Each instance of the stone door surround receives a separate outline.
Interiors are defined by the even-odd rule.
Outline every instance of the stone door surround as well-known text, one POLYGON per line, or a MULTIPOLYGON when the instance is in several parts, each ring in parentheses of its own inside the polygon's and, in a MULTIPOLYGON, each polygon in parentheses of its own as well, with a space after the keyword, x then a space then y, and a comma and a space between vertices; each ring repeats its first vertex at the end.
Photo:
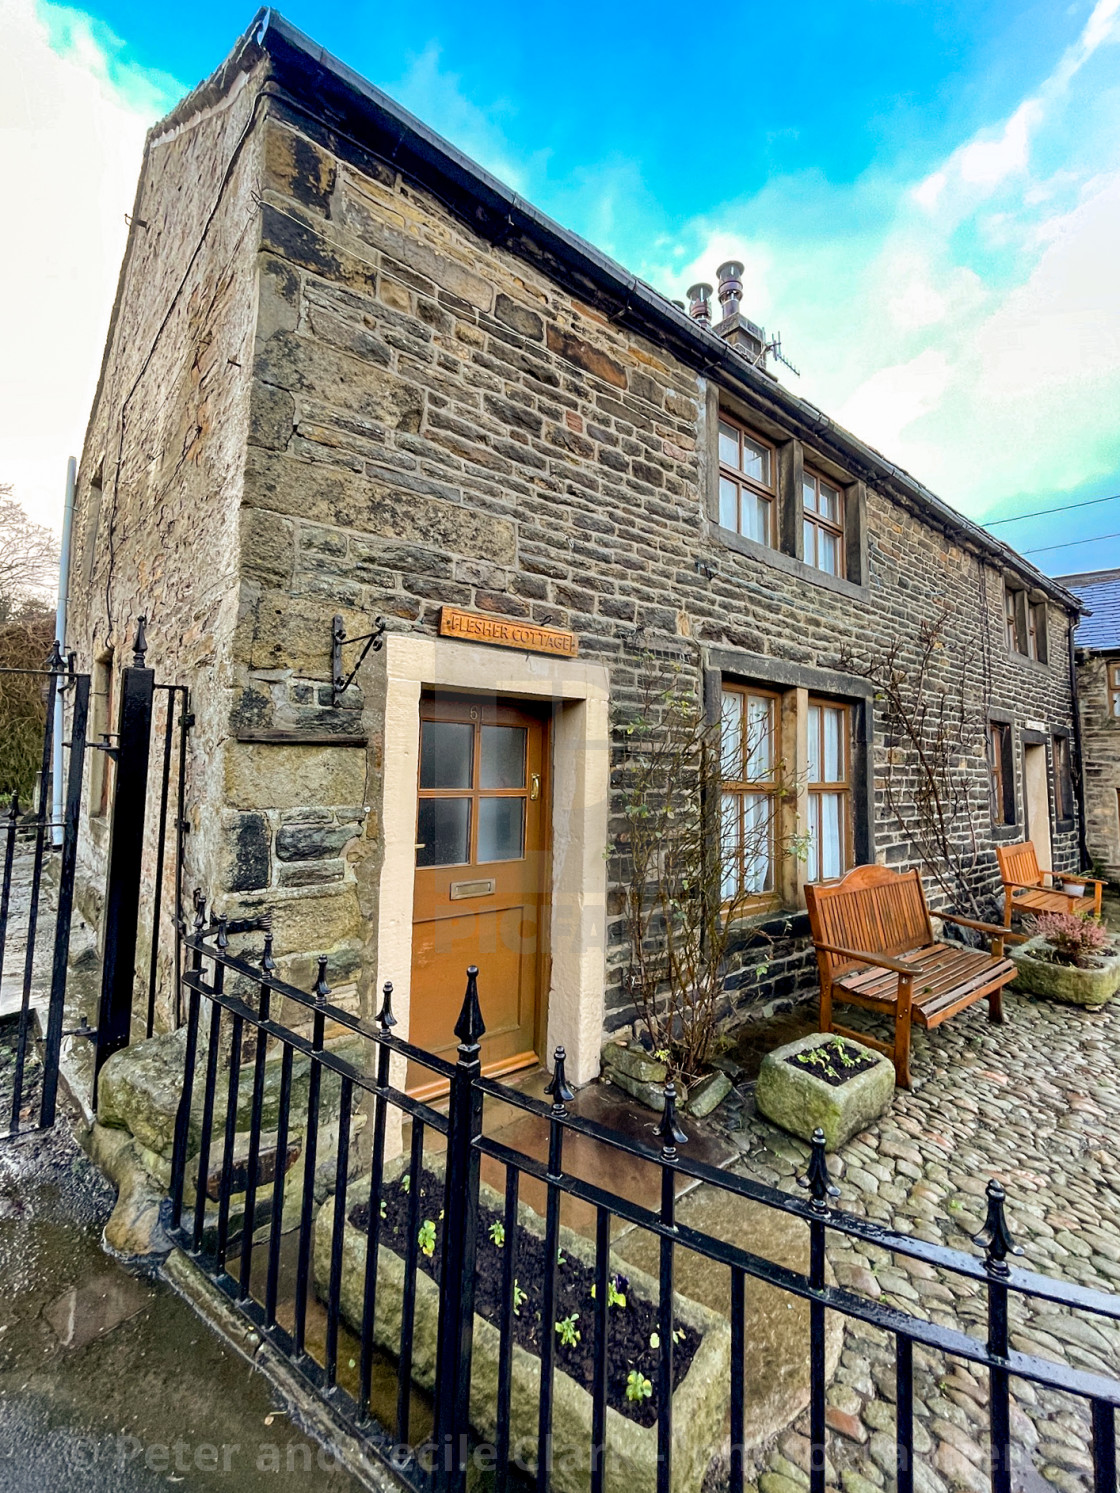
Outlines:
MULTIPOLYGON (((408 1037, 412 930, 416 788, 418 775, 420 697, 424 687, 553 701, 551 864, 552 895, 548 931, 552 965, 548 985, 547 1052, 562 1044, 567 1051, 569 1079, 581 1085, 598 1075, 604 1009, 606 884, 609 772, 609 674, 605 666, 591 662, 520 653, 447 639, 389 633, 378 662, 384 669, 384 738, 382 802, 384 853, 378 897, 377 986, 392 979, 399 1036, 408 1037)), ((485 969, 480 969, 480 994, 485 1018, 485 969)))

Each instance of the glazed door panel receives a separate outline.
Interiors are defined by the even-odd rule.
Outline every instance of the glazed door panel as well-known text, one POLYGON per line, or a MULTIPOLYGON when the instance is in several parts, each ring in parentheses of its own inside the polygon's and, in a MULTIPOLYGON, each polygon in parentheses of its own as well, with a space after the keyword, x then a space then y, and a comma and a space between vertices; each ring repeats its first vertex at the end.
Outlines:
MULTIPOLYGON (((547 726, 544 718, 515 703, 486 697, 458 697, 443 694, 422 699, 416 825, 413 936, 409 1040, 452 1059, 457 1045, 453 1032, 463 996, 466 966, 476 963, 486 1032, 482 1046, 483 1067, 489 1073, 509 1072, 538 1061, 542 953, 540 923, 547 890, 547 726)), ((420 1093, 430 1086, 421 1071, 409 1071, 409 1087, 420 1093)))

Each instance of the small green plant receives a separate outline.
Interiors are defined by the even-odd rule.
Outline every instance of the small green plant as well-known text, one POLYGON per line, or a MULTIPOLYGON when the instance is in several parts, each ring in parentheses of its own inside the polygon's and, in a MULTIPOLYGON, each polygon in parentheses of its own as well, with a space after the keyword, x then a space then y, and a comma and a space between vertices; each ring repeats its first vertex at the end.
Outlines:
POLYGON ((505 1231, 503 1222, 499 1220, 494 1220, 489 1227, 489 1238, 494 1245, 499 1248, 503 1247, 505 1242, 505 1231))
MULTIPOLYGON (((607 1303, 609 1308, 625 1309, 627 1305, 627 1297, 625 1293, 629 1284, 628 1278, 620 1274, 615 1274, 608 1278, 607 1287, 607 1303)), ((591 1288, 591 1295, 594 1300, 596 1296, 596 1287, 594 1283, 591 1288)))
POLYGON ((651 1381, 638 1370, 633 1370, 628 1374, 626 1388, 626 1397, 628 1401, 641 1404, 644 1400, 651 1398, 653 1390, 651 1381))
POLYGON ((410 1191, 410 1173, 404 1173, 400 1181, 401 1190, 407 1195, 410 1191))
POLYGON ((581 1335, 575 1324, 579 1318, 579 1312, 574 1312, 566 1318, 559 1321, 555 1324, 555 1329, 562 1345, 573 1348, 580 1340, 581 1335))
POLYGON ((384 1199, 380 1203, 380 1208, 379 1210, 381 1219, 385 1219, 387 1216, 387 1205, 384 1199))
POLYGON ((421 1224, 418 1235, 418 1241, 420 1249, 427 1257, 431 1257, 434 1253, 436 1242, 436 1227, 434 1221, 426 1219, 421 1224))
POLYGON ((520 1316, 520 1309, 527 1299, 527 1293, 520 1287, 518 1282, 515 1278, 513 1286, 514 1314, 520 1316))
POLYGON ((561 1249, 557 1251, 557 1265, 562 1268, 567 1262, 566 1257, 561 1249))

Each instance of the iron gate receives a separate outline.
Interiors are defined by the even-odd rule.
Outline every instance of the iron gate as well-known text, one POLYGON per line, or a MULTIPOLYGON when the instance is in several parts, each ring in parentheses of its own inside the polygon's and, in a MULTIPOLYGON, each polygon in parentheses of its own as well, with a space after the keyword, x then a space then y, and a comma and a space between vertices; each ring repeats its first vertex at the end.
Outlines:
POLYGON ((38 778, 29 803, 22 803, 18 788, 2 785, 10 793, 3 835, 3 869, 0 881, 0 1012, 9 1046, 7 1113, 0 1118, 9 1136, 53 1125, 56 1111, 59 1055, 61 1048, 91 680, 63 661, 57 643, 43 670, 5 669, 3 673, 42 681, 45 716, 38 778), (5 973, 18 961, 18 974, 5 985, 5 973), (54 896, 44 897, 45 886, 54 886, 54 896), (41 1035, 41 1054, 34 1038, 41 1035))
POLYGON ((184 838, 188 827, 184 812, 188 736, 193 720, 186 686, 158 684, 147 662, 146 618, 139 618, 131 665, 121 670, 115 729, 91 740, 91 678, 63 659, 58 642, 43 669, 4 669, 3 673, 41 682, 42 735, 38 773, 31 794, 0 781, 7 807, 0 833, 0 1135, 49 1128, 55 1121, 63 1037, 94 1043, 94 1078, 109 1055, 137 1037, 153 1035, 160 986, 170 991, 168 1024, 178 1025, 184 838), (73 1027, 64 1031, 69 964, 88 753, 103 752, 111 786, 107 799, 108 850, 104 884, 104 913, 99 934, 100 981, 95 1026, 72 1012, 73 1027))

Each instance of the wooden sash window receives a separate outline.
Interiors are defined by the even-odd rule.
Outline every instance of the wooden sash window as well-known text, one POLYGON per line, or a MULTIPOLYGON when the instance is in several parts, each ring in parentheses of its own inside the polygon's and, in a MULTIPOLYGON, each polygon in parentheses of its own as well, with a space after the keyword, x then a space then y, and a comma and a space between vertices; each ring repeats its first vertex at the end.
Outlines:
POLYGON ((831 575, 843 577, 845 573, 844 552, 844 495, 839 488, 806 468, 803 475, 803 541, 805 562, 831 575))
POLYGON ((775 545, 774 501, 775 464, 774 449, 721 411, 719 419, 719 522, 721 526, 768 546, 775 545))
POLYGON ((1107 676, 1108 680, 1109 713, 1112 718, 1120 718, 1120 662, 1108 664, 1107 676))
POLYGON ((728 685, 723 690, 721 718, 721 862, 723 866, 723 897, 726 903, 745 897, 768 899, 776 893, 776 833, 778 821, 778 698, 770 693, 728 685))
POLYGON ((851 729, 850 708, 830 701, 810 699, 808 714, 808 829, 810 840, 807 879, 814 882, 842 875, 854 862, 851 803, 851 729))

